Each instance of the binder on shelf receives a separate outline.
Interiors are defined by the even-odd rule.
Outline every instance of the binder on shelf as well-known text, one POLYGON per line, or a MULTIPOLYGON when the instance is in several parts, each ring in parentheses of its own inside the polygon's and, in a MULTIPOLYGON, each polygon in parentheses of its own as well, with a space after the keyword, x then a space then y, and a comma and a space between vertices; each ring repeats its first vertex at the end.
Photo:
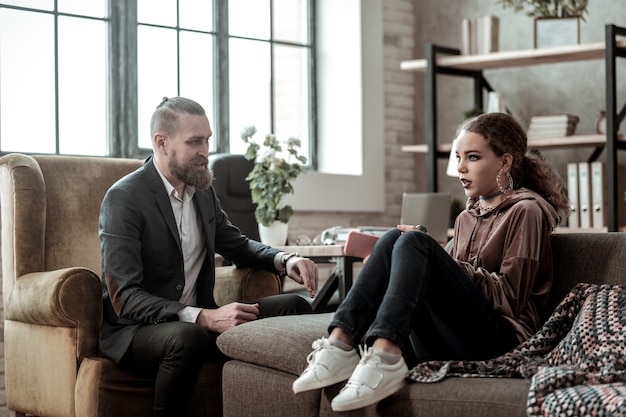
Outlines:
POLYGON ((592 228, 591 196, 591 187, 590 168, 590 164, 586 162, 578 162, 579 182, 579 199, 580 227, 583 228, 592 228))
POLYGON ((578 163, 574 162, 567 163, 567 175, 568 197, 570 201, 571 214, 570 215, 568 225, 571 228, 580 228, 579 198, 578 171, 578 163))
POLYGON ((601 228, 606 226, 605 186, 604 175, 604 163, 600 161, 595 161, 590 164, 591 179, 592 211, 592 228, 601 228))
MULTIPOLYGON (((590 173, 591 177, 592 228, 603 228, 607 227, 607 204, 606 197, 608 193, 605 174, 605 163, 601 161, 596 161, 591 163, 590 173)), ((617 200, 617 223, 618 227, 622 227, 626 226, 626 166, 622 165, 618 165, 616 174, 617 188, 617 194, 615 197, 617 200)))

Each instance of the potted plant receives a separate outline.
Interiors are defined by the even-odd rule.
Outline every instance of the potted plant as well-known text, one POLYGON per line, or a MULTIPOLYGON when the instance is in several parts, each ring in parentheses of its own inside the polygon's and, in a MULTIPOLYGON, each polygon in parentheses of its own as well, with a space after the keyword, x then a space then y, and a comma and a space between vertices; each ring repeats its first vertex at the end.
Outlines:
POLYGON ((534 44, 536 48, 541 47, 559 46, 579 43, 579 25, 581 18, 584 22, 584 16, 588 11, 588 0, 496 0, 496 4, 500 4, 505 8, 511 7, 517 12, 522 12, 528 16, 534 18, 534 44))
POLYGON ((299 154, 301 143, 299 139, 291 137, 285 143, 285 150, 274 134, 268 133, 260 144, 252 138, 258 130, 253 126, 247 126, 241 134, 241 138, 248 146, 244 158, 254 161, 254 166, 247 178, 251 190, 252 200, 256 205, 255 216, 259 226, 261 241, 271 245, 285 245, 287 236, 287 223, 294 212, 290 205, 283 204, 282 200, 285 195, 294 192, 292 182, 304 171, 307 158, 299 154), (272 239, 269 235, 278 229, 281 236, 272 239))

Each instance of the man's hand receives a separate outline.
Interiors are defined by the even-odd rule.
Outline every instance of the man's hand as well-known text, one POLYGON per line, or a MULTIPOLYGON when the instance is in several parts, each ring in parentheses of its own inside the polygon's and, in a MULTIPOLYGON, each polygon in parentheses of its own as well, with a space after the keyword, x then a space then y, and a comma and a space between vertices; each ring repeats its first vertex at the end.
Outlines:
POLYGON ((197 324, 206 329, 215 332, 221 333, 240 324, 258 319, 259 311, 259 304, 231 303, 216 309, 202 309, 196 320, 197 324))
POLYGON ((303 284, 308 292, 311 298, 315 297, 318 287, 318 269, 316 264, 309 259, 300 257, 293 257, 288 260, 286 266, 286 272, 289 277, 298 283, 303 284))

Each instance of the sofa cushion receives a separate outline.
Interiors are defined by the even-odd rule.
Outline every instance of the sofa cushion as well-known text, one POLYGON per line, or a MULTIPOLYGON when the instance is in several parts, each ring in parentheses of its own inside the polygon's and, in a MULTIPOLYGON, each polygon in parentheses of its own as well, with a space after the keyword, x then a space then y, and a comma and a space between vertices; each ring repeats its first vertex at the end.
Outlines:
POLYGON ((543 316, 545 321, 558 304, 577 283, 584 282, 595 284, 626 285, 626 233, 615 232, 611 233, 554 233, 551 238, 554 263, 554 283, 543 316))
POLYGON ((306 366, 306 359, 312 348, 311 343, 322 336, 328 336, 327 328, 332 318, 332 312, 323 314, 310 314, 306 315, 273 317, 246 323, 235 327, 225 332, 218 337, 217 342, 218 347, 229 357, 245 362, 279 370, 298 376, 306 366))
POLYGON ((528 383, 523 379, 501 378, 449 378, 441 382, 435 383, 411 383, 390 397, 374 405, 348 413, 334 413, 329 404, 344 384, 338 384, 324 389, 320 405, 320 417, 330 416, 355 417, 386 417, 409 416, 448 417, 526 417, 526 402, 528 394, 528 383))

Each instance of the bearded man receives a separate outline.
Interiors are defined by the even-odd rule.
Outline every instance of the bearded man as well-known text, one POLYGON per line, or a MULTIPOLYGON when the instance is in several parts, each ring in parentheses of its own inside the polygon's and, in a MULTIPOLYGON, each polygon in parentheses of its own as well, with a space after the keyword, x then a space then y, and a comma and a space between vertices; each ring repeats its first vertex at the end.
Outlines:
POLYGON ((99 234, 102 252, 103 320, 100 338, 101 354, 112 359, 122 368, 155 378, 154 416, 185 416, 188 402, 193 392, 203 362, 226 360, 214 343, 221 332, 243 323, 270 316, 309 313, 312 309, 307 301, 296 295, 278 295, 261 299, 252 304, 234 303, 219 307, 213 297, 216 252, 239 267, 253 267, 287 275, 304 286, 313 298, 318 286, 318 269, 311 260, 283 252, 247 238, 227 217, 211 185, 213 176, 208 168, 209 141, 212 131, 204 109, 195 101, 180 97, 164 98, 153 114, 151 124, 153 154, 141 168, 119 180, 107 192, 102 203, 99 220, 99 234))

